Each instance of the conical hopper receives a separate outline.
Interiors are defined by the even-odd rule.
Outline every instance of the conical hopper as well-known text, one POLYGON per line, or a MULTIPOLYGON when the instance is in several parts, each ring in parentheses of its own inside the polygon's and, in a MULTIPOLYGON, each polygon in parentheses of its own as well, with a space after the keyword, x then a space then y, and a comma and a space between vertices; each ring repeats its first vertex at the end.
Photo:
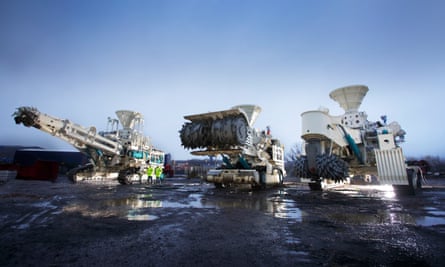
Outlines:
POLYGON ((367 86, 361 85, 356 85, 354 86, 350 86, 339 88, 335 90, 330 93, 330 97, 335 101, 339 103, 341 107, 345 110, 345 112, 357 111, 361 104, 364 97, 369 90, 367 86))
POLYGON ((232 108, 233 109, 239 109, 245 114, 249 124, 251 126, 254 124, 257 118, 261 111, 261 107, 254 105, 239 105, 232 108))
POLYGON ((124 128, 133 128, 134 126, 135 120, 144 118, 141 116, 143 115, 138 112, 126 110, 119 110, 115 112, 121 124, 124 128))

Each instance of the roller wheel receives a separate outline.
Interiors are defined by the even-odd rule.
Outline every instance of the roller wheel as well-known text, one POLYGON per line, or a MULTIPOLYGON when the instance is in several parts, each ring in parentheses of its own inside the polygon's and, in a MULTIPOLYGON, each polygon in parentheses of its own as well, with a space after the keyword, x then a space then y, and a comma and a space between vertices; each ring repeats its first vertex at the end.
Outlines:
POLYGON ((121 184, 125 185, 132 184, 132 179, 131 181, 132 176, 130 175, 132 175, 131 171, 127 170, 124 170, 119 172, 118 181, 121 184))

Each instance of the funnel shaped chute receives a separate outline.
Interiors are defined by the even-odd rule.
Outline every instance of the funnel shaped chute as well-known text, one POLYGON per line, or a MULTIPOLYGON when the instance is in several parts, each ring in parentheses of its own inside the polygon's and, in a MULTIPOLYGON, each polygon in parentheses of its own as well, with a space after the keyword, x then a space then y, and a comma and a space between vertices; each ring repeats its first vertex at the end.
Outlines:
POLYGON ((126 110, 119 110, 115 112, 121 124, 124 128, 129 128, 133 129, 135 125, 135 123, 140 123, 143 118, 142 114, 138 112, 126 110))
POLYGON ((239 105, 232 108, 233 109, 238 109, 242 111, 246 116, 249 125, 252 126, 255 122, 257 118, 261 111, 261 107, 254 105, 239 105))
POLYGON ((369 90, 367 86, 361 85, 356 85, 354 86, 350 86, 339 88, 335 90, 330 93, 330 97, 335 101, 339 103, 341 107, 346 111, 344 112, 358 111, 358 107, 359 108, 364 97, 369 90))

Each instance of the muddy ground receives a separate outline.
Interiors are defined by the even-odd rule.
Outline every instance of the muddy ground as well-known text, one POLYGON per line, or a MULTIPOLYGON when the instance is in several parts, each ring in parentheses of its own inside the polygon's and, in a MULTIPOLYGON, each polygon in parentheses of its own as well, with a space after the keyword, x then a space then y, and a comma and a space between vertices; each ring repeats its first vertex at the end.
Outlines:
POLYGON ((0 266, 229 266, 444 266, 445 260, 445 178, 430 179, 430 186, 417 196, 395 196, 391 190, 366 186, 346 186, 323 192, 312 192, 304 185, 299 184, 297 179, 286 178, 284 186, 257 191, 246 189, 216 189, 210 184, 200 183, 200 179, 172 178, 166 179, 162 185, 120 185, 116 183, 72 184, 64 177, 60 177, 56 182, 12 180, 0 186, 0 266))

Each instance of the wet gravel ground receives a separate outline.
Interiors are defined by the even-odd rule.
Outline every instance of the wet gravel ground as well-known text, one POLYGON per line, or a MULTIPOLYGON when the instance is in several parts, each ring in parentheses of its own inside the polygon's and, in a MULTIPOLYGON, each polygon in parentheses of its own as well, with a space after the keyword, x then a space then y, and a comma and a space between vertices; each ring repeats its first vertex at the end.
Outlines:
POLYGON ((342 186, 322 192, 312 192, 294 178, 286 178, 284 186, 257 191, 244 188, 217 190, 210 184, 200 183, 200 179, 170 178, 160 185, 150 185, 138 184, 125 186, 114 183, 72 184, 64 177, 60 177, 56 182, 12 180, 0 186, 0 266, 229 266, 443 266, 445 261, 445 178, 429 179, 429 186, 416 196, 396 195, 388 188, 365 186, 342 186))

